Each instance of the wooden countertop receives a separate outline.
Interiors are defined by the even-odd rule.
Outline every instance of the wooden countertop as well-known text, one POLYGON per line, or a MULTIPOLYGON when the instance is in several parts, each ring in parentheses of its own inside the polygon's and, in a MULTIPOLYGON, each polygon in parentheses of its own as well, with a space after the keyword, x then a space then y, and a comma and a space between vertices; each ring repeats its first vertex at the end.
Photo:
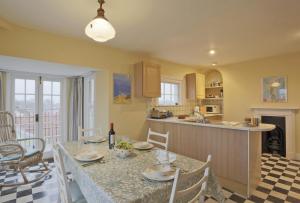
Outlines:
POLYGON ((217 122, 211 123, 205 123, 207 124, 192 122, 186 121, 183 119, 179 119, 176 117, 170 117, 172 118, 160 119, 155 119, 147 118, 148 121, 163 122, 188 125, 207 127, 219 128, 228 129, 239 130, 248 131, 261 132, 270 131, 274 129, 275 129, 275 125, 271 124, 261 124, 257 127, 246 127, 241 124, 236 125, 224 124, 220 122, 218 124, 217 122))

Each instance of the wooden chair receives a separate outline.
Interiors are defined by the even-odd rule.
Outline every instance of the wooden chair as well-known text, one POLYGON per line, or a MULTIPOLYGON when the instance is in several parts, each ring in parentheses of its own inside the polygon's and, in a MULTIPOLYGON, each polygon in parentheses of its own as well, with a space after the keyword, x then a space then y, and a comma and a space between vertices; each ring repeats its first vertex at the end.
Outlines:
POLYGON ((72 181, 68 182, 67 176, 65 171, 65 167, 63 161, 62 155, 60 151, 60 149, 58 145, 57 145, 53 147, 53 152, 54 160, 56 168, 57 180, 59 188, 60 202, 63 203, 85 203, 86 201, 79 188, 76 182, 72 181))
POLYGON ((177 169, 176 171, 172 189, 171 196, 169 202, 170 203, 174 203, 177 199, 181 199, 185 197, 187 197, 190 199, 189 203, 196 202, 204 203, 205 191, 206 193, 207 187, 207 182, 209 174, 210 167, 211 161, 211 155, 208 155, 207 161, 201 168, 194 171, 190 173, 184 174, 185 173, 180 173, 180 169, 177 169), (203 173, 204 170, 204 176, 197 182, 191 186, 187 188, 180 190, 178 189, 180 188, 182 183, 188 180, 193 179, 193 177, 197 177, 199 174, 203 173), (189 197, 189 195, 191 196, 193 197, 189 197))
POLYGON ((155 144, 160 146, 165 150, 166 150, 167 152, 168 148, 169 132, 168 132, 165 134, 160 133, 152 131, 150 127, 148 131, 147 142, 150 143, 155 144), (163 141, 158 141, 151 138, 154 136, 159 137, 160 140, 165 140, 163 141))
POLYGON ((18 155, 12 156, 6 156, 4 161, 0 159, 1 163, 6 165, 4 170, 14 170, 21 173, 24 181, 23 182, 11 183, 12 184, 1 183, 0 187, 7 187, 21 185, 35 182, 42 178, 48 174, 49 170, 47 166, 43 160, 43 154, 45 147, 45 141, 40 138, 31 138, 17 139, 16 136, 14 118, 12 114, 8 112, 3 112, 3 110, 0 114, 0 143, 3 147, 4 144, 7 152, 8 147, 15 147, 15 145, 19 145, 19 150, 21 147, 22 152, 18 155), (37 142, 38 147, 34 147, 34 149, 27 149, 23 147, 22 143, 27 142, 37 142), (32 173, 36 172, 40 173, 43 172, 42 174, 31 180, 28 179, 25 174, 26 172, 32 173), (43 169, 31 170, 26 169, 31 166, 37 165, 40 163, 42 163, 44 167, 43 169))

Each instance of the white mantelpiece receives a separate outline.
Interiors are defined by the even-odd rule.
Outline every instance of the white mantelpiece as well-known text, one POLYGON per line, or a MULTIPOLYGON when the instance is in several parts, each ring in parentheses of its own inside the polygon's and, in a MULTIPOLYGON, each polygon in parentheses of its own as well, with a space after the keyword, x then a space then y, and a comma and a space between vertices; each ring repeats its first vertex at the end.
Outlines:
POLYGON ((251 109, 255 116, 261 117, 264 116, 272 116, 285 117, 286 125, 286 158, 289 159, 295 159, 296 157, 296 138, 295 133, 296 135, 295 128, 295 117, 296 113, 299 108, 297 107, 251 107, 251 109))

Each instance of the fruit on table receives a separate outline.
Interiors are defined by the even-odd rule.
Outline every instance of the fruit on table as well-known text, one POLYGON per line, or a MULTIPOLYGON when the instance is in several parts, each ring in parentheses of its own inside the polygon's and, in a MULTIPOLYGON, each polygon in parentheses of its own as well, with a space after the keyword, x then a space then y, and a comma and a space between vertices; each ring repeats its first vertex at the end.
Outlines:
POLYGON ((129 150, 133 148, 132 144, 128 142, 124 141, 121 141, 117 143, 116 148, 120 149, 129 150))

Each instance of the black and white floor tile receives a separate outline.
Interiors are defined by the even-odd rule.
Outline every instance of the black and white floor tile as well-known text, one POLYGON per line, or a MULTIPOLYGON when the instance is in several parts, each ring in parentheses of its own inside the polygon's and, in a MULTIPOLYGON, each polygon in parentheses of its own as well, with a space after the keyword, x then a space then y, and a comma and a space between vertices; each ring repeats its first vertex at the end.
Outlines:
MULTIPOLYGON (((53 162, 47 163, 49 167, 52 171, 46 176, 37 182, 32 184, 24 185, 16 187, 6 187, 0 188, 0 203, 56 203, 58 200, 58 190, 55 175, 53 162)), ((0 172, 0 182, 11 183, 15 182, 19 179, 23 180, 17 175, 13 173, 0 172)), ((37 166, 38 168, 43 166, 37 166)))
MULTIPOLYGON (((223 191, 226 197, 226 202, 231 203, 263 203, 261 202, 268 203, 272 202, 277 203, 285 202, 296 203, 300 203, 300 161, 294 161, 288 160, 282 157, 273 156, 265 153, 262 157, 262 180, 259 186, 252 196, 248 199, 246 199, 240 195, 232 192, 224 188, 223 191)), ((52 171, 43 179, 33 184, 26 185, 17 187, 5 188, 0 189, 0 203, 56 203, 58 200, 58 190, 54 171, 52 171)), ((14 182, 18 177, 14 174, 8 174, 4 172, 0 172, 0 182, 14 182)), ((217 202, 211 198, 206 198, 206 203, 217 202)), ((53 163, 49 163, 50 168, 54 169, 53 163)))
MULTIPOLYGON (((254 193, 249 199, 245 199, 245 198, 226 189, 222 189, 227 199, 226 202, 230 203, 234 202, 241 203, 279 203, 287 202, 294 203, 300 203, 300 161, 296 161, 288 160, 282 157, 277 156, 273 156, 269 154, 263 154, 262 159, 262 171, 261 182, 254 193)), ((209 198, 205 201, 208 203, 215 202, 213 199, 209 198)))

